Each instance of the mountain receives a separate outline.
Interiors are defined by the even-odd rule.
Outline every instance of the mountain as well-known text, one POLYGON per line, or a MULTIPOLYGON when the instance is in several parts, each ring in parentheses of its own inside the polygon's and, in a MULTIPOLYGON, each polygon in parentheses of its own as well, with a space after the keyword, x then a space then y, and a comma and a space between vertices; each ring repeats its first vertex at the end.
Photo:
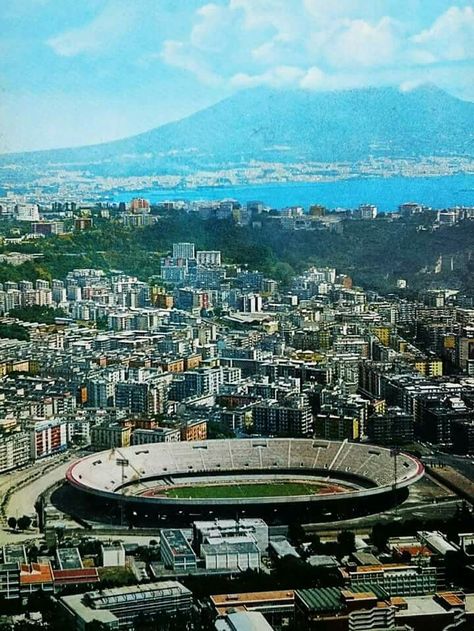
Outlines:
POLYGON ((460 100, 429 84, 405 93, 395 88, 373 88, 322 93, 299 90, 281 91, 258 88, 240 92, 214 105, 183 119, 122 140, 84 147, 33 152, 0 156, 0 164, 48 168, 54 167, 87 170, 95 174, 126 175, 142 175, 154 173, 190 173, 199 169, 217 169, 227 166, 243 166, 253 161, 296 163, 304 161, 334 162, 345 161, 352 163, 372 157, 391 158, 441 156, 472 156, 474 135, 472 123, 474 119, 474 103, 460 100))

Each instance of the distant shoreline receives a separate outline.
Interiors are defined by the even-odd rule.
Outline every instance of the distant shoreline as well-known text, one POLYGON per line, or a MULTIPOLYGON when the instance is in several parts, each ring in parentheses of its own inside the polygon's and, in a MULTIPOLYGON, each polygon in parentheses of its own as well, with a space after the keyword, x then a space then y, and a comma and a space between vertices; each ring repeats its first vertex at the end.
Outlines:
POLYGON ((413 201, 435 208, 442 208, 452 206, 474 206, 474 174, 457 174, 459 175, 414 177, 399 176, 389 177, 371 177, 365 176, 328 182, 295 182, 222 186, 214 186, 190 188, 164 188, 158 187, 130 190, 119 190, 105 193, 99 197, 104 200, 117 201, 126 201, 138 195, 146 197, 153 203, 169 200, 197 201, 202 200, 213 201, 226 198, 234 198, 243 203, 252 200, 258 200, 267 205, 277 208, 300 205, 306 208, 313 204, 322 204, 331 209, 344 208, 354 208, 364 203, 372 203, 378 206, 380 212, 391 212, 396 210, 400 204, 413 201))

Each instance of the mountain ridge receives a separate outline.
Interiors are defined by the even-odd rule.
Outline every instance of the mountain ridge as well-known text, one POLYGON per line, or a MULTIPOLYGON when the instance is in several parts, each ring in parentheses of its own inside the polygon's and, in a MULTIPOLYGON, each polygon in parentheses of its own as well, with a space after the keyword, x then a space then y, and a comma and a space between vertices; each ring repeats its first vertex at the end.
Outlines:
POLYGON ((105 174, 144 174, 156 172, 184 173, 199 169, 217 170, 226 165, 242 166, 256 161, 293 163, 304 162, 357 162, 371 157, 394 158, 429 156, 472 156, 474 135, 472 125, 474 118, 474 103, 460 100, 431 85, 423 85, 408 92, 391 87, 327 92, 311 92, 303 90, 274 90, 267 88, 255 88, 242 91, 184 118, 129 137, 100 144, 77 147, 5 154, 0 156, 0 164, 78 167, 105 174))

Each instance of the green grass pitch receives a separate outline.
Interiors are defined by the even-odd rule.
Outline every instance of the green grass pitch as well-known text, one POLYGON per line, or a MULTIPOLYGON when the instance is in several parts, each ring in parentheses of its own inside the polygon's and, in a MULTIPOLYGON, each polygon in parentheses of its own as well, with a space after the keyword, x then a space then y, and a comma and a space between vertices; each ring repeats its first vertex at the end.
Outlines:
POLYGON ((240 498, 271 497, 276 497, 300 495, 315 495, 321 493, 321 490, 328 487, 323 484, 304 482, 267 482, 265 483, 248 483, 238 484, 204 485, 186 486, 166 489, 165 493, 166 497, 181 499, 227 498, 231 499, 240 498))

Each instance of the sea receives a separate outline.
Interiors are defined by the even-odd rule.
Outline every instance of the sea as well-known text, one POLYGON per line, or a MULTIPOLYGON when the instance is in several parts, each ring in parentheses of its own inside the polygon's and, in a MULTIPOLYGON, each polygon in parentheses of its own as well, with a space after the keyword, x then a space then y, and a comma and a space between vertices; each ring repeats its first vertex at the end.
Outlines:
POLYGON ((153 188, 134 191, 114 191, 111 197, 113 201, 127 201, 136 196, 145 197, 154 203, 170 200, 184 200, 188 201, 234 199, 242 203, 258 200, 271 207, 277 209, 298 205, 307 209, 313 204, 321 204, 330 209, 347 208, 355 208, 362 204, 368 203, 375 204, 381 212, 396 211, 399 205, 406 202, 417 202, 436 209, 458 206, 474 206, 474 173, 443 176, 417 177, 362 177, 328 182, 282 183, 251 185, 205 187, 193 188, 153 188))

